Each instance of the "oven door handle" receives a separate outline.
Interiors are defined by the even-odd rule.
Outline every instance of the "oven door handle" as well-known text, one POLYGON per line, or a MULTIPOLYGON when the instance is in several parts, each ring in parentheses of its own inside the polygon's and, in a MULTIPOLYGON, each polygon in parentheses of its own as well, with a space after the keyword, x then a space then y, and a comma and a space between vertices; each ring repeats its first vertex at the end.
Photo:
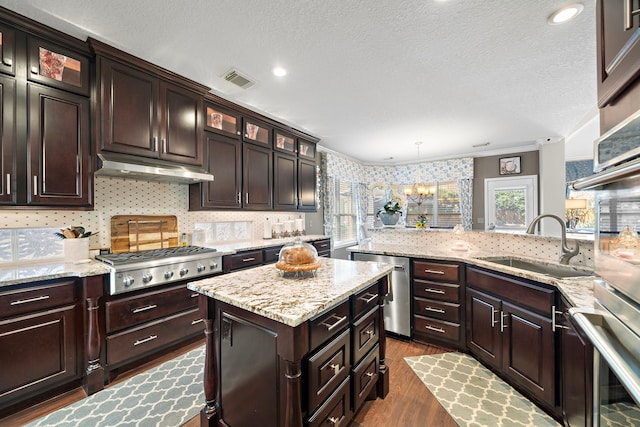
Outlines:
POLYGON ((572 317, 582 329, 598 352, 606 361, 609 367, 615 374, 635 401, 640 405, 640 382, 638 379, 637 374, 639 367, 637 362, 630 354, 615 337, 607 334, 603 326, 604 320, 602 314, 596 311, 587 309, 572 308, 568 310, 572 317))

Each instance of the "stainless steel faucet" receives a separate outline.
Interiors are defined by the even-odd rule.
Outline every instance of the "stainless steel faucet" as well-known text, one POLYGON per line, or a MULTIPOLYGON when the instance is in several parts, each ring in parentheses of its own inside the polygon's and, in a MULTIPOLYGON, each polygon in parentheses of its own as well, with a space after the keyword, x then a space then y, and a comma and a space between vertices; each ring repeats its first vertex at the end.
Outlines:
POLYGON ((571 249, 567 247, 566 232, 566 225, 564 221, 559 216, 552 214, 542 214, 533 219, 527 230, 527 234, 533 234, 536 225, 541 219, 545 217, 549 217, 554 219, 558 221, 561 227, 561 249, 560 264, 568 264, 571 258, 579 253, 579 245, 577 241, 575 248, 571 249))

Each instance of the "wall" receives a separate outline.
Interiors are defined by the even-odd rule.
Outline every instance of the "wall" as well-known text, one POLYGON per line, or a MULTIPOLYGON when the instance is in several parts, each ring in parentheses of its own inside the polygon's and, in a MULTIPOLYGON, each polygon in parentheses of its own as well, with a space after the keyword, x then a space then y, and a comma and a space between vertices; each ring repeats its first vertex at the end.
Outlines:
MULTIPOLYGON (((178 220, 178 232, 192 233, 195 223, 206 222, 228 222, 237 221, 252 222, 253 239, 262 239, 264 222, 267 218, 271 221, 292 219, 301 217, 306 219, 304 213, 288 212, 222 211, 208 211, 188 212, 188 185, 96 176, 94 189, 95 203, 93 211, 33 210, 0 210, 0 228, 24 228, 41 227, 62 228, 79 225, 92 232, 100 232, 97 236, 90 236, 90 249, 94 249, 110 247, 110 218, 115 215, 176 215, 178 220)), ((313 221, 315 230, 319 221, 313 221)))
POLYGON ((529 152, 511 153, 507 155, 501 155, 482 157, 478 157, 474 159, 473 201, 473 209, 472 213, 473 225, 473 230, 484 230, 484 180, 487 178, 497 178, 501 177, 499 173, 499 158, 508 157, 521 156, 521 175, 540 175, 539 164, 539 151, 527 151, 529 152))

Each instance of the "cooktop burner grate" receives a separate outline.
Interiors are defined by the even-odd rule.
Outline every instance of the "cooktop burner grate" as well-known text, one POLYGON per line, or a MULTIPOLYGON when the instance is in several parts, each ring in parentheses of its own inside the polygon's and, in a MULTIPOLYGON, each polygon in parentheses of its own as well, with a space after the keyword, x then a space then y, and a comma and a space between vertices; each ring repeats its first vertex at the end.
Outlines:
POLYGON ((194 246, 185 246, 141 251, 137 252, 129 252, 113 254, 97 255, 96 258, 113 266, 118 265, 170 258, 173 257, 182 257, 195 255, 199 255, 216 252, 217 250, 213 248, 209 248, 194 246))

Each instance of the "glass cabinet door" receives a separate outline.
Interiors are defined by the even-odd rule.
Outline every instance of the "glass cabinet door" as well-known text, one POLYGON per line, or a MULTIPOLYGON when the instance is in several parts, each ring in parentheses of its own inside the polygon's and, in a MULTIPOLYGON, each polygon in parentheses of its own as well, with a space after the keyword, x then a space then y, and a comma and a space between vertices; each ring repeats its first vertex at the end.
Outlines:
POLYGON ((15 75, 14 63, 15 61, 15 31, 0 24, 0 72, 15 75))
POLYGON ((214 105, 207 103, 205 112, 206 118, 205 129, 218 133, 221 133, 238 138, 241 132, 239 127, 240 119, 238 115, 214 105))
POLYGON ((83 95, 89 95, 89 62, 88 58, 69 50, 34 38, 29 39, 29 63, 28 76, 29 80, 33 81, 83 95))
POLYGON ((298 152, 299 156, 308 158, 315 159, 316 155, 316 144, 311 142, 306 141, 302 139, 298 139, 298 152))
POLYGON ((271 139, 272 129, 266 125, 258 121, 249 118, 245 118, 244 122, 243 141, 255 143, 259 145, 271 147, 272 145, 271 139))
POLYGON ((296 142, 294 137, 278 130, 275 130, 275 148, 279 150, 291 153, 296 153, 296 142))

